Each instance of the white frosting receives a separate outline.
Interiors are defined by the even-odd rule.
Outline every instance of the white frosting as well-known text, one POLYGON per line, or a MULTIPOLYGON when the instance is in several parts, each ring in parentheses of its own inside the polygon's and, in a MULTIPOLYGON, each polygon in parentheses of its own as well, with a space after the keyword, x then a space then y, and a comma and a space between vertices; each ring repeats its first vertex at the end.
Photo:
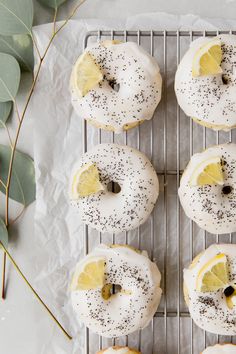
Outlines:
POLYGON ((113 348, 113 347, 109 347, 111 348, 106 349, 103 354, 125 354, 129 353, 129 348, 127 347, 116 349, 113 348))
MULTIPOLYGON (((94 59, 104 76, 103 80, 83 98, 79 98, 73 86, 74 80, 71 80, 72 103, 79 117, 84 118, 103 125, 112 126, 115 132, 121 132, 125 124, 133 123, 152 118, 154 111, 160 100, 162 81, 157 62, 141 47, 131 41, 126 43, 112 44, 106 47, 101 43, 97 43, 89 46, 86 50, 94 59), (115 82, 120 85, 118 92, 113 89, 108 82, 115 82)), ((72 70, 72 75, 76 74, 72 70)))
POLYGON ((76 167, 74 173, 85 164, 95 163, 100 173, 100 180, 103 185, 105 190, 93 195, 76 200, 72 200, 71 204, 78 209, 79 215, 83 222, 102 232, 107 232, 116 233, 133 229, 144 223, 150 214, 156 202, 159 192, 159 185, 157 175, 152 165, 145 155, 133 148, 126 146, 114 144, 100 144, 82 156, 80 163, 76 167), (116 194, 108 191, 106 186, 112 181, 118 183, 122 190, 116 194))
POLYGON ((221 335, 236 335, 236 309, 234 306, 231 310, 227 305, 226 298, 224 294, 224 288, 214 292, 200 292, 196 290, 197 278, 200 269, 209 261, 218 254, 222 253, 226 255, 228 264, 230 284, 236 284, 236 245, 232 244, 214 244, 209 247, 200 257, 195 266, 191 269, 184 269, 184 282, 188 295, 188 302, 190 314, 195 323, 200 327, 207 331, 221 335))
POLYGON ((140 254, 131 249, 124 247, 111 248, 105 245, 100 245, 88 255, 77 265, 77 269, 79 268, 92 257, 103 257, 106 262, 105 275, 105 283, 120 285, 123 291, 114 294, 106 301, 102 296, 101 289, 90 290, 86 291, 75 291, 71 293, 72 305, 78 320, 84 322, 86 326, 96 333, 105 337, 116 337, 123 336, 145 327, 153 317, 160 302, 162 292, 160 288, 161 275, 155 263, 151 262, 145 254, 140 254))
POLYGON ((202 353, 203 354, 236 354, 236 346, 232 344, 227 344, 219 345, 221 344, 217 344, 213 346, 211 346, 205 349, 202 353))
POLYGON ((193 220, 202 228, 214 234, 221 234, 235 232, 236 230, 236 145, 231 143, 211 147, 201 153, 193 155, 180 181, 179 194, 180 201, 187 216, 193 220), (191 186, 189 182, 193 172, 200 163, 212 157, 220 157, 223 164, 224 186, 228 186, 232 187, 232 191, 228 194, 224 194, 220 185, 191 186))
POLYGON ((180 63, 176 73, 175 82, 175 89, 179 105, 188 116, 196 118, 205 123, 210 124, 212 128, 227 130, 236 125, 236 72, 235 68, 236 58, 236 35, 221 35, 217 38, 220 38, 223 55, 221 66, 224 78, 228 80, 228 84, 224 84, 222 80, 222 75, 217 75, 203 76, 195 78, 192 75, 192 65, 194 56, 198 49, 204 44, 212 40, 212 38, 202 37, 192 42, 190 48, 184 56, 180 63))

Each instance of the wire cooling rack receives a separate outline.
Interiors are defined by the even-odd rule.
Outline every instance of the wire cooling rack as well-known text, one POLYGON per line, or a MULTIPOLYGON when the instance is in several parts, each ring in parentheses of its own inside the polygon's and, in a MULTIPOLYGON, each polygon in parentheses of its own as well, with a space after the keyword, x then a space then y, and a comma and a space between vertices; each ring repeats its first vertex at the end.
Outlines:
POLYGON ((135 41, 156 58, 160 67, 163 80, 163 90, 162 99, 152 120, 143 123, 140 127, 132 129, 119 135, 95 129, 83 122, 83 144, 85 153, 92 145, 104 142, 113 142, 130 145, 139 149, 149 157, 157 172, 160 183, 160 195, 155 208, 148 221, 136 230, 115 235, 101 234, 85 226, 84 231, 84 249, 86 254, 94 247, 94 243, 127 243, 139 248, 147 250, 151 259, 155 260, 162 274, 162 283, 163 295, 161 303, 153 319, 147 328, 128 336, 111 340, 100 337, 85 329, 85 354, 93 354, 98 350, 111 345, 128 345, 142 351, 142 354, 186 354, 199 354, 206 346, 221 342, 236 342, 236 337, 218 336, 207 333, 197 327, 191 319, 183 299, 182 285, 183 281, 182 272, 183 268, 189 265, 194 256, 214 242, 235 243, 236 235, 232 234, 224 235, 212 235, 200 229, 185 216, 179 203, 177 192, 182 171, 193 154, 211 145, 227 142, 236 142, 236 132, 214 132, 195 123, 183 113, 177 103, 174 92, 174 76, 179 62, 193 40, 201 36, 215 36, 222 33, 236 33, 227 31, 94 31, 87 33, 84 39, 84 47, 93 42, 106 39, 118 39, 124 41, 135 41))

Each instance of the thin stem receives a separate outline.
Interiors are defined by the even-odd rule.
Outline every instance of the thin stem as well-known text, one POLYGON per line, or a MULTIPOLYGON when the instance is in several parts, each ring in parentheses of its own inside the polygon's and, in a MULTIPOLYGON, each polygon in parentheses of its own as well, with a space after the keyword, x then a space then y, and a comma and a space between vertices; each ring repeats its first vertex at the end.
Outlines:
POLYGON ((21 119, 18 107, 16 100, 14 98, 14 105, 18 120, 20 122, 21 119))
POLYGON ((34 36, 33 32, 31 32, 30 35, 32 39, 34 45, 36 49, 39 59, 41 59, 41 54, 39 50, 37 42, 34 36))
POLYGON ((41 58, 41 61, 43 61, 45 57, 46 56, 51 44, 56 36, 66 25, 69 21, 74 15, 78 9, 86 0, 81 0, 79 4, 77 5, 69 16, 64 22, 55 32, 50 39, 48 44, 46 48, 44 53, 41 58))
POLYGON ((4 182, 0 179, 0 183, 6 190, 6 186, 4 182))
POLYGON ((57 6, 55 9, 53 21, 53 34, 55 34, 56 28, 56 21, 58 10, 57 6))
POLYGON ((2 268, 2 294, 1 294, 3 301, 5 298, 5 282, 6 266, 6 253, 4 250, 3 254, 3 258, 2 263, 3 263, 2 268))
POLYGON ((11 147, 13 146, 12 140, 10 134, 10 132, 6 124, 0 120, 0 124, 4 127, 7 133, 8 137, 11 147))
POLYGON ((0 240, 0 244, 4 250, 6 254, 14 266, 17 271, 34 294, 39 301, 44 307, 52 318, 63 332, 66 336, 67 338, 71 340, 72 338, 61 324, 54 315, 49 308, 44 302, 37 292, 36 291, 32 286, 23 273, 9 252, 0 240))
POLYGON ((22 209, 20 212, 16 217, 16 218, 9 223, 9 226, 11 226, 21 217, 24 212, 26 208, 24 205, 22 209))

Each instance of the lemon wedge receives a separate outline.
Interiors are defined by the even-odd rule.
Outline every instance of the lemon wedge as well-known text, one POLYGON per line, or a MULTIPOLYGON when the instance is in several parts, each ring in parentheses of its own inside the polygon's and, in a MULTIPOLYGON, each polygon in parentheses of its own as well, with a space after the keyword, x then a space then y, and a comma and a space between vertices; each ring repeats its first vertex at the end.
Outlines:
POLYGON ((105 260, 102 258, 93 258, 95 259, 90 259, 90 261, 84 264, 85 265, 81 268, 77 269, 73 277, 71 285, 71 291, 86 290, 98 289, 102 289, 104 285, 105 281, 105 260))
POLYGON ((72 198, 76 200, 76 199, 98 193, 100 191, 104 190, 104 188, 99 179, 99 172, 95 164, 86 164, 74 175, 72 185, 72 198))
POLYGON ((228 273, 227 259, 226 255, 221 253, 222 254, 219 254, 214 257, 201 268, 198 274, 197 279, 197 291, 204 292, 213 292, 218 290, 222 288, 223 289, 227 286, 229 282, 228 273))
POLYGON ((100 82, 103 80, 103 75, 99 67, 91 56, 87 51, 80 56, 75 65, 73 71, 71 81, 72 85, 78 93, 79 97, 83 97, 91 90, 100 82))
POLYGON ((192 76, 195 77, 203 76, 208 75, 212 75, 221 74, 222 70, 220 66, 221 65, 222 57, 221 41, 217 38, 215 38, 210 41, 202 46, 195 54, 193 59, 192 70, 192 76))
POLYGON ((214 185, 222 185, 224 184, 224 180, 221 161, 221 157, 213 157, 211 158, 206 160, 198 165, 190 178, 190 185, 193 186, 214 185))

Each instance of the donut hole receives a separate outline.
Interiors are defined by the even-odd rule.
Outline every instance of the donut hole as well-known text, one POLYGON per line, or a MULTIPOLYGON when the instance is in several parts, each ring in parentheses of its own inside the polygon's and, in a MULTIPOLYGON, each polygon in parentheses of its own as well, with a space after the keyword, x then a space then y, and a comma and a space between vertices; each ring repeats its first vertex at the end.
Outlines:
POLYGON ((116 182, 112 181, 110 181, 107 186, 107 190, 110 192, 115 193, 113 194, 118 194, 121 190, 121 189, 120 185, 116 182))
POLYGON ((233 188, 231 186, 227 185, 225 185, 224 187, 223 185, 222 192, 225 196, 226 195, 230 194, 232 192, 233 188))
POLYGON ((232 286, 228 286, 228 287, 224 289, 224 294, 226 297, 230 297, 234 292, 235 290, 232 286))
POLYGON ((109 80, 108 82, 110 86, 114 91, 119 92, 120 88, 120 84, 116 82, 116 81, 114 78, 113 80, 109 80))
POLYGON ((120 285, 116 284, 107 284, 103 286, 102 291, 102 297, 106 300, 107 300, 113 295, 117 293, 121 292, 122 288, 120 285))
POLYGON ((229 79, 224 75, 222 75, 222 82, 225 86, 226 85, 229 83, 229 79))

